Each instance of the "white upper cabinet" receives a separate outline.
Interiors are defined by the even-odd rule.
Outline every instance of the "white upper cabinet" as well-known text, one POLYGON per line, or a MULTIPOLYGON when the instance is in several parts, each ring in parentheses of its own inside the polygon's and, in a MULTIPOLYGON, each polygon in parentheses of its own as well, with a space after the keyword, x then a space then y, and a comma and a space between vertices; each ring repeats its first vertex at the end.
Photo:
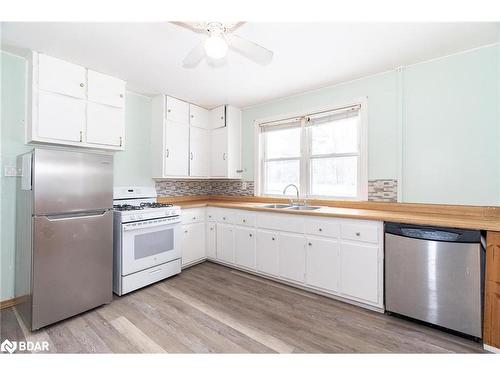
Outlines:
POLYGON ((98 145, 119 147, 123 147, 124 133, 124 129, 123 125, 124 121, 124 111, 120 108, 89 102, 87 105, 87 126, 85 139, 87 143, 98 145))
POLYGON ((125 101, 125 82, 117 78, 107 75, 90 70, 88 70, 88 100, 93 102, 107 105, 115 107, 123 108, 125 101))
POLYGON ((56 142, 59 140, 78 143, 83 142, 83 133, 85 129, 85 117, 86 105, 83 100, 79 100, 66 96, 41 91, 37 97, 38 116, 33 121, 34 128, 33 131, 38 139, 56 142))
POLYGON ((176 176, 183 177, 188 176, 189 168, 189 161, 188 157, 189 151, 189 128, 188 124, 171 121, 167 120, 165 124, 165 151, 164 156, 165 160, 164 173, 165 176, 176 176))
POLYGON ((226 126, 226 106, 222 105, 211 110, 210 112, 211 122, 211 126, 213 129, 222 127, 226 126))
POLYGON ((152 124, 151 141, 153 178, 173 178, 177 177, 196 178, 241 178, 241 110, 231 106, 222 106, 211 111, 169 96, 161 95, 153 98, 152 124), (214 119, 223 118, 223 127, 221 121, 214 126, 214 119))
POLYGON ((26 125, 26 141, 85 147, 119 150, 124 149, 125 133, 124 104, 125 81, 89 70, 84 67, 42 54, 33 51, 29 73, 31 82, 29 86, 28 115, 28 121, 26 125))
POLYGON ((165 118, 170 121, 178 122, 184 124, 189 125, 189 103, 183 101, 169 96, 165 96, 166 105, 165 118))
POLYGON ((37 71, 38 75, 38 85, 39 89, 83 99, 86 97, 87 72, 84 67, 42 54, 37 54, 38 60, 38 67, 37 71))
POLYGON ((191 104, 189 104, 189 116, 190 126, 198 128, 209 129, 211 128, 211 122, 210 111, 204 108, 191 104))
POLYGON ((210 158, 207 156, 210 155, 210 130, 202 128, 192 127, 190 128, 189 143, 189 175, 193 177, 209 177, 210 173, 210 158))

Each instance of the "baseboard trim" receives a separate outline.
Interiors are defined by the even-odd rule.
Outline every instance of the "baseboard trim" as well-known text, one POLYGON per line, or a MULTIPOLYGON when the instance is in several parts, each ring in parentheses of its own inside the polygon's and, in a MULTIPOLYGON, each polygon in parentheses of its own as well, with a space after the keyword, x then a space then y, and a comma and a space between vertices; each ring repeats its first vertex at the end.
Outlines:
POLYGON ((486 351, 498 354, 500 354, 500 348, 498 348, 485 344, 483 344, 484 351, 485 349, 486 351))
POLYGON ((8 308, 14 306, 19 303, 20 303, 21 298, 17 297, 9 299, 1 301, 0 302, 0 310, 8 308))

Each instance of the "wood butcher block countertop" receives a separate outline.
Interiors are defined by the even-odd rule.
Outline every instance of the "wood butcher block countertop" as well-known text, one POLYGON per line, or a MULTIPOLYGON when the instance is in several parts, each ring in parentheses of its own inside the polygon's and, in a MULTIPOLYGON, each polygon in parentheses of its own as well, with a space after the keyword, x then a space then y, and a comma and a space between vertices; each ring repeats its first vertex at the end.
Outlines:
POLYGON ((289 199, 277 198, 238 196, 185 196, 181 197, 159 197, 157 201, 165 203, 173 203, 187 209, 206 206, 257 211, 282 213, 312 216, 349 218, 395 222, 469 229, 476 229, 496 231, 500 231, 500 207, 488 206, 470 206, 398 203, 336 201, 324 200, 308 200, 309 206, 320 206, 320 209, 308 211, 299 211, 280 209, 265 208, 264 205, 272 203, 288 203, 289 199))

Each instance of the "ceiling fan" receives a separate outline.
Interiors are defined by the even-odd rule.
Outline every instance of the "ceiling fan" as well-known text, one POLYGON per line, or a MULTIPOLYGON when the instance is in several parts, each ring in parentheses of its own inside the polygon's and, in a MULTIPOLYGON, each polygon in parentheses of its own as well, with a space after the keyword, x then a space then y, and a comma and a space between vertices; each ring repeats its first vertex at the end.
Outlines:
POLYGON ((266 65, 270 63, 273 56, 273 52, 251 41, 234 34, 237 29, 245 23, 243 22, 232 23, 210 22, 172 22, 172 23, 190 30, 194 32, 208 35, 208 38, 202 41, 189 52, 183 61, 183 66, 187 68, 195 68, 205 57, 209 59, 209 62, 215 62, 222 61, 226 56, 229 48, 230 49, 261 65, 266 65))

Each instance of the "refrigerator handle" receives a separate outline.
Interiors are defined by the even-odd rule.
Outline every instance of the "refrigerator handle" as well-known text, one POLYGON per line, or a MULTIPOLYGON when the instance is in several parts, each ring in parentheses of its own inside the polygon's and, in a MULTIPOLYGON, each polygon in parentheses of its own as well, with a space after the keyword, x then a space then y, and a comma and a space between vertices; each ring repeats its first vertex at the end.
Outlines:
POLYGON ((105 215, 107 213, 112 211, 109 210, 102 210, 91 213, 87 212, 79 213, 69 213, 53 215, 47 215, 43 216, 48 220, 51 221, 55 221, 73 219, 89 218, 96 217, 101 217, 105 215))

